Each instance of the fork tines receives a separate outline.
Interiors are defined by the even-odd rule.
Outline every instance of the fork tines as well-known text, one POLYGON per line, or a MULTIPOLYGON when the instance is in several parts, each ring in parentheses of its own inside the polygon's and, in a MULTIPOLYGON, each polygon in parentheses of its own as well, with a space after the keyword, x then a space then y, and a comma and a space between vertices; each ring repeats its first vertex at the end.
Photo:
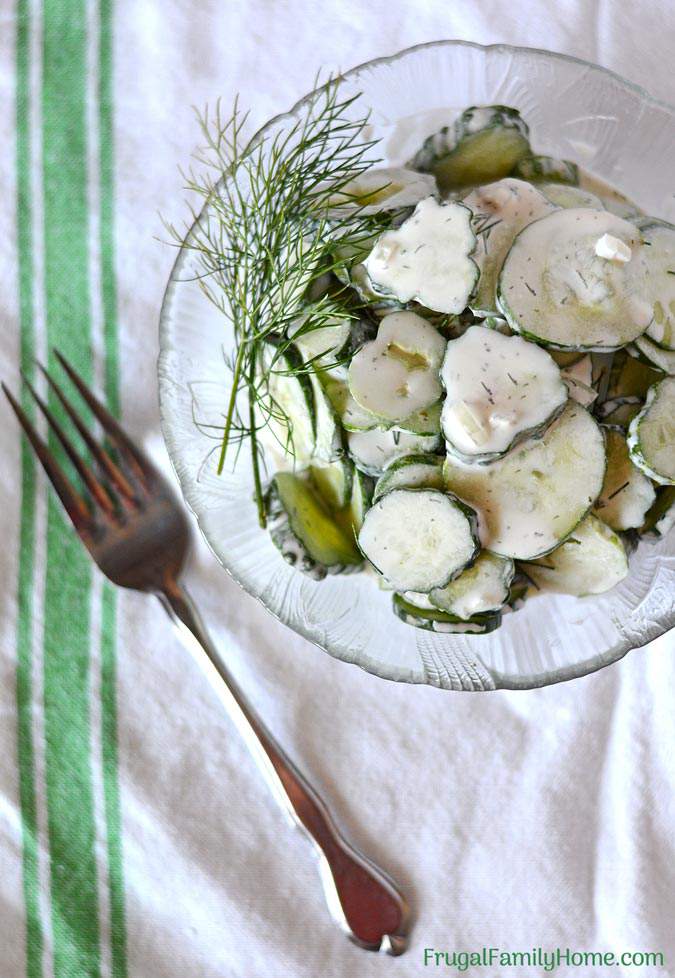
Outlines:
POLYGON ((50 387, 63 407, 93 459, 94 469, 80 454, 52 410, 37 392, 26 376, 22 373, 25 385, 65 452, 87 491, 87 499, 75 488, 51 450, 38 432, 28 415, 4 383, 2 388, 49 478, 78 532, 85 535, 91 531, 100 518, 111 517, 121 509, 137 505, 151 473, 150 465, 134 445, 113 416, 93 394, 79 375, 56 349, 54 355, 77 390, 103 428, 119 458, 119 465, 96 439, 60 386, 42 365, 38 364, 50 387))

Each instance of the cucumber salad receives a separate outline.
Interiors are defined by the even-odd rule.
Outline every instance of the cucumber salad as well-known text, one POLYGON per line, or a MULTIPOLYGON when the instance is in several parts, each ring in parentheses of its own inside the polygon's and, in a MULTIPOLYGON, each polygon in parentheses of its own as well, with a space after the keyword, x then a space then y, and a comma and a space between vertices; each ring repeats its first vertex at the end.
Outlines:
POLYGON ((279 415, 260 424, 267 470, 265 504, 271 540, 290 564, 313 578, 366 570, 391 594, 393 613, 410 625, 435 631, 482 634, 498 628, 504 613, 547 591, 583 597, 610 590, 628 574, 628 558, 642 536, 658 540, 675 522, 675 226, 648 215, 570 162, 536 154, 519 111, 503 106, 470 107, 424 143, 404 168, 369 168, 344 185, 334 202, 335 215, 354 209, 374 216, 372 233, 336 247, 326 273, 311 283, 312 300, 325 295, 332 311, 319 329, 303 330, 302 310, 288 331, 270 383, 279 415))

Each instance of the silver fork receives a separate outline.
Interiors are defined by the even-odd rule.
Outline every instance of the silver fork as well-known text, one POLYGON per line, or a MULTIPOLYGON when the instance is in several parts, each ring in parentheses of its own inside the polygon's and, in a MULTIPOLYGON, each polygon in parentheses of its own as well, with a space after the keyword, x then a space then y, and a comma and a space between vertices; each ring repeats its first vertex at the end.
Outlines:
POLYGON ((116 585, 156 595, 190 647, 248 745, 280 804, 313 842, 320 857, 321 875, 329 910, 350 938, 362 948, 398 955, 406 950, 409 919, 409 907, 390 877, 347 842, 339 832, 325 803, 273 738, 240 689, 214 647, 187 592, 179 581, 189 547, 190 533, 187 519, 166 481, 93 394, 66 360, 55 350, 57 360, 106 433, 115 457, 98 442, 55 380, 41 367, 48 383, 88 449, 93 465, 80 454, 54 413, 24 376, 26 384, 81 480, 85 493, 79 493, 4 382, 1 386, 84 545, 103 573, 116 585))

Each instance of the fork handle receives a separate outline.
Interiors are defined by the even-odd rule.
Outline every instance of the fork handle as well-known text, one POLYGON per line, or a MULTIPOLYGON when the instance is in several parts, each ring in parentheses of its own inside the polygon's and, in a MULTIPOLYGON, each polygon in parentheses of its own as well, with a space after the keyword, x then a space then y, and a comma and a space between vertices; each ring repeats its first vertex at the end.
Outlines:
POLYGON ((189 645, 246 742, 273 792, 294 823, 301 827, 317 848, 320 858, 321 875, 329 910, 351 939, 367 950, 385 950, 391 954, 402 954, 407 945, 408 908, 405 901, 388 876, 345 840, 337 829, 325 803, 280 747, 249 703, 213 645, 191 598, 179 583, 170 579, 158 595, 169 615, 189 645))

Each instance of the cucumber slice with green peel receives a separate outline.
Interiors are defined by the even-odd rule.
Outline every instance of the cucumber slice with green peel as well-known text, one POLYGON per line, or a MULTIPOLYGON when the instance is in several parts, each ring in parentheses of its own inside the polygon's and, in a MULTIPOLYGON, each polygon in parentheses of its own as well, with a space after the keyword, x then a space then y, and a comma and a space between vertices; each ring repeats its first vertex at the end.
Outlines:
POLYGON ((324 465, 331 463, 344 454, 343 437, 338 416, 318 374, 310 372, 309 376, 314 400, 315 432, 315 442, 311 460, 324 465))
POLYGON ((563 369, 575 365, 585 358, 583 351, 574 351, 551 349, 548 352, 558 365, 563 369))
POLYGON ((442 390, 438 374, 447 343, 434 327, 413 312, 400 312, 388 315, 381 321, 376 338, 362 347, 351 360, 348 376, 350 392, 360 406, 387 423, 403 421, 415 412, 435 404, 440 398, 442 390))
POLYGON ((315 579, 321 579, 327 575, 358 569, 363 562, 354 540, 338 526, 306 478, 287 472, 281 472, 274 475, 266 496, 266 501, 271 539, 287 562, 315 579))
POLYGON ((658 483, 664 485, 675 484, 675 378, 669 377, 650 388, 644 406, 640 412, 631 422, 628 435, 628 443, 632 460, 645 474, 658 483))
POLYGON ((641 534, 655 534, 660 537, 665 536, 675 524, 675 486, 664 486, 657 489, 656 500, 646 515, 645 520, 640 529, 641 534))
POLYGON ((577 186, 579 181, 579 168, 574 162, 543 155, 534 155, 521 158, 512 170, 512 175, 516 178, 534 183, 550 183, 577 186))
POLYGON ((498 302, 511 328, 525 336, 543 344, 565 349, 592 350, 613 350, 630 343, 643 333, 653 319, 652 305, 647 296, 647 282, 649 274, 648 247, 643 244, 639 231, 631 224, 607 212, 581 208, 557 211, 529 225, 518 234, 503 264, 498 285, 498 302))
POLYGON ((493 315, 488 315, 478 323, 478 324, 494 330, 504 335, 509 336, 514 335, 512 331, 504 319, 499 316, 493 315))
POLYGON ((498 312, 496 297, 498 276, 505 258, 519 232, 534 221, 554 211, 556 207, 534 187, 525 181, 512 178, 507 178, 485 186, 476 188, 464 199, 464 203, 473 213, 472 226, 476 236, 476 246, 473 258, 481 271, 475 294, 470 300, 470 306, 475 315, 489 315, 498 312))
POLYGON ((437 189, 435 178, 430 174, 400 167, 388 168, 371 167, 343 186, 330 203, 331 210, 338 214, 347 214, 357 209, 360 217, 385 211, 393 211, 415 206, 419 201, 436 193, 437 189))
POLYGON ((384 430, 358 431, 349 432, 347 438, 349 452, 356 466, 367 475, 379 477, 391 462, 405 455, 433 453, 441 446, 441 435, 423 436, 413 434, 395 427, 384 430))
POLYGON ((360 406, 354 399, 351 394, 347 383, 341 379, 321 373, 321 381, 325 391, 338 417, 343 428, 347 431, 369 431, 378 428, 382 422, 374 415, 360 406))
POLYGON ((311 466, 309 470, 310 481, 323 502, 331 512, 342 509, 350 503, 354 478, 354 465, 349 459, 343 457, 326 466, 311 466))
POLYGON ((585 407, 589 407, 598 398, 598 393, 593 386, 593 363, 590 355, 586 354, 579 360, 561 370, 561 376, 568 390, 570 397, 585 407))
POLYGON ((398 423, 398 427, 403 431, 424 436, 433 436, 440 435, 441 429, 440 419, 441 417, 442 403, 440 401, 428 407, 418 410, 398 423))
POLYGON ((428 592, 435 587, 442 587, 468 567, 477 556, 479 549, 476 528, 476 515, 471 509, 443 491, 427 489, 395 489, 381 497, 367 512, 358 539, 360 549, 370 562, 396 590, 428 592))
POLYGON ((468 462, 490 461, 502 456, 516 444, 544 430, 562 410, 569 396, 558 366, 544 349, 517 336, 509 337, 481 326, 470 326, 461 338, 448 342, 441 377, 447 396, 442 410, 441 423, 449 451, 468 462))
POLYGON ((675 352, 666 350, 658 345, 646 335, 642 335, 634 341, 634 345, 638 353, 650 363, 665 373, 671 376, 675 375, 675 352))
POLYGON ((664 378, 664 373, 639 359, 628 354, 624 351, 618 351, 615 355, 611 366, 607 396, 610 400, 614 399, 634 397, 641 399, 645 398, 650 387, 664 378))
POLYGON ((526 560, 548 553, 563 541, 588 512, 601 492, 605 469, 604 439, 600 427, 584 408, 569 401, 561 416, 549 426, 542 437, 529 439, 502 458, 486 465, 468 465, 448 454, 444 466, 444 474, 447 488, 478 511, 481 540, 484 548, 502 556, 526 560))
POLYGON ((371 285, 376 292, 403 302, 414 300, 437 312, 457 315, 465 309, 478 278, 478 268, 470 256, 477 242, 471 227, 471 212, 461 203, 454 201, 440 203, 432 196, 418 204, 410 217, 397 228, 386 232, 380 237, 364 262, 371 285))
POLYGON ((541 591, 562 593, 581 597, 608 591, 625 578, 628 572, 628 563, 624 545, 619 537, 603 522, 595 516, 589 515, 579 524, 570 538, 554 551, 541 559, 527 565, 527 572, 541 591))
POLYGON ((358 469, 354 469, 353 476, 351 497, 348 506, 344 509, 336 513, 335 518, 339 525, 349 534, 350 538, 355 539, 361 529, 365 515, 372 502, 373 494, 373 480, 358 469))
POLYGON ((348 284, 352 287, 360 301, 366 303, 370 313, 379 318, 391 312, 404 309, 405 305, 397 300, 393 295, 386 295, 375 291, 368 275, 365 264, 361 262, 351 267, 348 274, 348 284))
MULTIPOLYGON (((617 426, 617 422, 610 420, 616 417, 631 420, 642 408, 644 401, 642 398, 635 396, 628 396, 609 399, 600 404, 596 411, 597 417, 609 426, 617 426)), ((619 424, 619 426, 625 426, 627 422, 623 419, 619 424)))
POLYGON ((529 594, 531 587, 531 582, 527 576, 520 570, 516 570, 516 574, 509 590, 509 594, 507 603, 509 608, 513 611, 518 610, 525 602, 529 594))
POLYGON ((648 245, 649 271, 647 294, 653 306, 653 320, 645 334, 661 348, 675 353, 675 226, 652 219, 637 223, 648 245))
POLYGON ((310 374, 289 371, 299 371, 303 363, 302 357, 293 346, 289 346, 284 353, 276 356, 272 348, 266 349, 264 357, 264 368, 267 372, 269 392, 273 407, 273 414, 269 419, 265 419, 270 443, 277 443, 279 450, 291 453, 297 466, 303 467, 311 462, 315 457, 317 434, 317 415, 314 388, 310 374))
POLYGON ((386 493, 398 488, 423 488, 444 489, 443 460, 441 456, 425 454, 411 454, 395 460, 388 466, 375 484, 372 500, 376 501, 386 493))
MULTIPOLYGON (((504 106, 495 105, 472 107, 466 110, 455 123, 452 140, 444 139, 445 145, 449 151, 444 154, 440 153, 426 167, 433 173, 440 189, 446 191, 487 183, 507 176, 519 160, 531 154, 529 142, 529 129, 517 110, 504 106)), ((417 164, 428 161, 430 154, 426 143, 416 160, 417 164)), ((432 147, 437 153, 444 142, 436 136, 432 147)))
POLYGON ((298 317, 291 325, 289 335, 306 362, 311 360, 318 368, 334 362, 345 348, 350 338, 352 320, 348 317, 338 313, 326 317, 326 324, 317 328, 311 328, 309 322, 309 314, 305 312, 298 317))
POLYGON ((467 620, 460 619, 459 617, 437 609, 419 607, 401 595, 395 594, 392 599, 394 614, 406 624, 419 628, 440 633, 461 634, 485 634, 498 628, 501 623, 501 614, 496 612, 477 615, 467 620))
POLYGON ((443 588, 432 590, 429 594, 429 599, 433 606, 466 620, 480 613, 499 611, 508 600, 515 569, 513 560, 485 552, 480 553, 474 564, 443 588))
POLYGON ((641 526, 644 522, 646 514, 655 501, 655 491, 651 482, 632 462, 624 432, 615 428, 606 427, 605 432, 607 466, 602 490, 593 510, 598 517, 615 531, 623 531, 641 526))
POLYGON ((554 206, 562 208, 588 208, 600 210, 605 209, 602 199, 592 192, 577 186, 573 186, 560 183, 543 183, 537 184, 537 188, 554 206))

